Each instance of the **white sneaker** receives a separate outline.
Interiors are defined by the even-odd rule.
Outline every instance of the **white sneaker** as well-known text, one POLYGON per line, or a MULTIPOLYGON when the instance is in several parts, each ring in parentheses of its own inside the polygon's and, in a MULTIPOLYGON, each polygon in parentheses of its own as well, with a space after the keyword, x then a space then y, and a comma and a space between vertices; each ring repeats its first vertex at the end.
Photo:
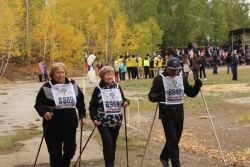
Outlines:
POLYGON ((206 77, 204 80, 206 81, 206 77))
POLYGON ((202 81, 202 78, 199 79, 202 81))

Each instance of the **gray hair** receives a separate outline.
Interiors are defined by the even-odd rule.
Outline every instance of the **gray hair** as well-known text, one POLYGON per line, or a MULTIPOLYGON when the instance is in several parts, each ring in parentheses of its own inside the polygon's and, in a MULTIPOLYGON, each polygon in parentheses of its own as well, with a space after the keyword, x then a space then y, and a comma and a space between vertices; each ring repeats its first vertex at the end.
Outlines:
POLYGON ((67 70, 65 64, 64 64, 60 62, 57 62, 53 64, 52 65, 49 72, 49 76, 53 79, 53 74, 57 67, 62 67, 64 69, 65 73, 66 74, 67 74, 67 70))

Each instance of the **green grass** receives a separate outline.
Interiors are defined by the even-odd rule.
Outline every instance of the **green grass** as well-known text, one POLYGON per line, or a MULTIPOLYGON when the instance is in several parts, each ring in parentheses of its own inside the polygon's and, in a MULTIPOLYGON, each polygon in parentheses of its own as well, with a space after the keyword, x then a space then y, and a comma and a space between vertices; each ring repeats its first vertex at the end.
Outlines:
POLYGON ((40 130, 29 130, 27 131, 18 133, 14 135, 2 136, 0 136, 0 149, 1 151, 6 150, 10 150, 14 148, 17 141, 26 140, 31 138, 36 135, 44 133, 40 130))

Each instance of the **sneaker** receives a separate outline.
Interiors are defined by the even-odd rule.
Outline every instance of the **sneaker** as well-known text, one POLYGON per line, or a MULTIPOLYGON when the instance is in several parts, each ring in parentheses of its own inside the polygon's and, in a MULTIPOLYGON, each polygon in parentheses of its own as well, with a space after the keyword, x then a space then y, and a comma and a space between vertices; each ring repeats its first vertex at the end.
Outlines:
POLYGON ((163 167, 170 167, 167 160, 164 160, 160 159, 161 163, 162 163, 163 167))
POLYGON ((204 80, 206 81, 206 77, 204 80))

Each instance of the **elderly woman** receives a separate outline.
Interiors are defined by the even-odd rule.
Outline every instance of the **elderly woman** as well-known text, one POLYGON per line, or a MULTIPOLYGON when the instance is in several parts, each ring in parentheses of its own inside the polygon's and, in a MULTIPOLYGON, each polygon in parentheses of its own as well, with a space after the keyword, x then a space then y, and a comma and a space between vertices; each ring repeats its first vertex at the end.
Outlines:
POLYGON ((94 89, 90 103, 89 108, 91 118, 94 124, 98 129, 102 139, 103 147, 103 153, 106 167, 113 167, 115 159, 116 143, 121 125, 123 116, 122 113, 122 107, 126 108, 130 104, 129 100, 125 98, 122 90, 120 86, 113 82, 114 75, 114 71, 113 67, 109 66, 104 66, 99 72, 99 76, 101 79, 99 86, 94 89))
POLYGON ((40 89, 36 98, 35 106, 34 106, 39 115, 43 118, 43 126, 45 139, 50 157, 50 163, 51 167, 69 167, 76 150, 76 129, 78 126, 78 117, 79 119, 80 125, 84 125, 85 121, 85 113, 86 113, 84 100, 84 96, 74 80, 66 78, 67 71, 65 65, 59 62, 52 65, 49 74, 52 80, 44 84, 40 89), (77 116, 75 107, 78 111, 78 116, 77 116))

